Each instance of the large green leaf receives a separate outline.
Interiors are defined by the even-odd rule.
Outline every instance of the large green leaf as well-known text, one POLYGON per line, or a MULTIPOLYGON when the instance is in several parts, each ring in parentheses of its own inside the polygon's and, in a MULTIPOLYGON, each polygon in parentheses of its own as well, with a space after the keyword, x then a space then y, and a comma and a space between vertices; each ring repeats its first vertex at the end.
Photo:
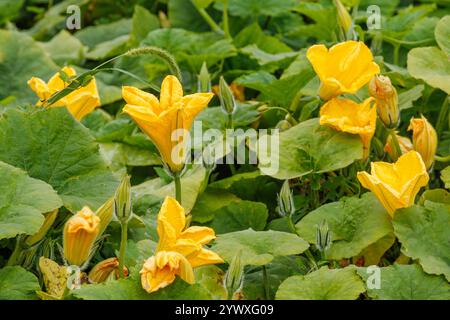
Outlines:
POLYGON ((415 205, 409 208, 398 210, 395 214, 393 221, 395 233, 402 245, 402 251, 405 255, 418 260, 425 272, 432 274, 444 274, 446 278, 450 281, 450 252, 447 247, 450 242, 450 234, 447 229, 450 224, 450 209, 444 204, 437 203, 426 201, 424 207, 415 205))
POLYGON ((450 165, 443 170, 441 172, 441 178, 445 185, 445 188, 450 189, 450 165))
POLYGON ((338 260, 338 259, 354 257, 362 252, 362 250, 393 232, 390 218, 386 211, 372 193, 366 193, 360 199, 355 197, 351 198, 345 198, 340 201, 324 205, 311 212, 296 224, 298 234, 309 242, 316 243, 316 231, 321 222, 326 220, 332 233, 333 243, 328 254, 329 258, 338 260))
POLYGON ((103 24, 95 26, 90 26, 86 27, 75 33, 75 37, 79 39, 84 45, 88 46, 91 50, 105 42, 113 40, 121 36, 126 35, 130 33, 132 27, 132 23, 131 19, 123 19, 107 24, 103 24))
POLYGON ((72 117, 65 107, 60 107, 28 113, 11 109, 4 113, 0 120, 0 160, 25 170, 31 177, 45 181, 54 188, 62 199, 65 206, 72 211, 80 210, 84 206, 89 206, 93 211, 113 195, 118 183, 106 166, 98 152, 98 147, 88 130, 72 117))
POLYGON ((210 221, 214 218, 216 211, 231 204, 232 203, 240 201, 240 199, 234 195, 225 191, 221 190, 209 189, 209 188, 199 196, 192 210, 192 220, 200 223, 204 223, 210 221))
POLYGON ((242 256, 241 260, 243 265, 264 265, 270 262, 277 256, 285 256, 299 254, 305 251, 309 246, 307 242, 293 234, 269 230, 270 231, 256 231, 249 229, 247 230, 223 234, 218 236, 212 249, 220 255, 226 261, 230 263, 234 256, 241 250, 242 256))
MULTIPOLYGON (((379 288, 367 288, 367 292, 370 298, 384 300, 450 300, 450 284, 442 277, 434 276, 424 273, 421 267, 417 264, 409 265, 401 265, 395 264, 390 266, 378 269, 380 278, 379 288)), ((372 285, 370 277, 377 276, 373 270, 369 270, 370 272, 365 268, 358 268, 358 273, 366 283, 372 285)))
POLYGON ((149 32, 158 28, 160 24, 158 18, 143 7, 139 5, 135 5, 132 21, 132 29, 130 35, 130 42, 133 46, 137 46, 141 40, 145 38, 149 32))
POLYGON ((50 56, 58 65, 63 66, 69 64, 77 64, 82 62, 84 58, 84 54, 85 50, 84 46, 78 39, 73 36, 66 30, 63 30, 60 32, 49 41, 41 44, 44 49, 50 56))
POLYGON ((276 295, 276 299, 283 300, 356 300, 365 290, 363 283, 353 267, 349 267, 342 269, 329 269, 323 266, 322 268, 305 276, 292 276, 285 280, 280 286, 276 295))
POLYGON ((439 21, 435 29, 435 37, 438 44, 443 51, 448 55, 450 55, 450 15, 446 15, 446 16, 439 20, 439 21))
POLYGON ((276 0, 248 0, 244 1, 238 0, 229 0, 229 10, 231 15, 239 16, 244 17, 256 17, 260 15, 271 16, 276 16, 284 13, 294 8, 297 1, 293 0, 286 0, 282 1, 276 0))
POLYGON ((62 201, 51 186, 42 181, 31 178, 23 171, 0 161, 0 239, 14 237, 19 234, 26 234, 30 235, 36 233, 44 222, 44 217, 42 213, 49 212, 62 206, 62 201))
POLYGON ((19 13, 22 6, 24 2, 24 0, 0 0, 0 24, 1 24, 5 21, 12 21, 19 13))
POLYGON ((318 119, 312 119, 301 123, 279 134, 279 139, 278 150, 270 145, 270 140, 265 137, 260 138, 259 142, 261 147, 269 152, 259 152, 258 157, 260 161, 259 167, 262 173, 269 175, 278 179, 290 179, 300 177, 310 173, 322 173, 336 170, 348 166, 356 160, 362 158, 362 143, 358 136, 336 131, 326 126, 320 126, 318 119))
POLYGON ((30 37, 20 32, 12 31, 0 30, 0 84, 0 100, 7 97, 11 96, 15 97, 14 104, 36 103, 39 99, 28 86, 27 81, 34 76, 39 77, 47 81, 49 77, 55 73, 58 69, 57 65, 53 62, 43 48, 30 37))
POLYGON ((436 47, 423 47, 412 49, 408 54, 408 71, 413 77, 424 80, 428 84, 433 87, 439 88, 449 94, 450 94, 450 63, 448 62, 449 56, 436 47))
POLYGON ((249 228, 258 231, 264 230, 268 216, 268 212, 267 208, 263 203, 248 201, 241 201, 237 202, 233 202, 217 210, 214 214, 214 219, 212 222, 211 226, 217 234, 219 234, 243 230, 249 228))
POLYGON ((37 299, 36 290, 40 290, 39 282, 36 276, 30 272, 19 266, 11 266, 0 269, 0 300, 33 300, 37 299))

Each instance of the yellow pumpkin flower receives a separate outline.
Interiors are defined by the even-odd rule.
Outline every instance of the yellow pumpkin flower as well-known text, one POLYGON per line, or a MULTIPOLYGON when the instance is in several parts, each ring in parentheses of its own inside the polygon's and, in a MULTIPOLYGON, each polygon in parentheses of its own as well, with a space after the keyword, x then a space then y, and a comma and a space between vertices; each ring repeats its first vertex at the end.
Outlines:
POLYGON ((414 119, 414 118, 410 120, 410 125, 408 129, 413 131, 413 146, 415 151, 419 152, 425 164, 427 169, 430 169, 434 161, 435 156, 437 148, 438 140, 436 131, 423 115, 418 119, 414 119))
MULTIPOLYGON (((399 143, 401 154, 404 154, 412 150, 413 150, 413 145, 410 139, 406 137, 400 136, 397 133, 397 139, 399 143)), ((387 139, 386 146, 385 144, 384 151, 386 152, 390 155, 391 159, 396 159, 401 155, 396 155, 395 148, 392 147, 392 137, 390 134, 387 139)))
POLYGON ((167 76, 162 83, 161 90, 160 101, 154 95, 132 87, 126 86, 122 88, 122 94, 123 98, 127 103, 123 111, 132 117, 142 130, 150 137, 157 147, 163 160, 175 174, 183 169, 186 154, 185 146, 186 142, 185 135, 188 134, 194 119, 200 111, 205 108, 213 97, 213 93, 196 93, 191 95, 183 96, 183 90, 181 84, 175 76, 167 76), (173 134, 179 129, 184 129, 184 135, 180 134, 173 134))
POLYGON ((159 240, 156 251, 156 255, 148 259, 141 272, 142 287, 148 292, 152 292, 173 282, 176 274, 181 276, 185 281, 192 283, 194 279, 188 281, 179 274, 180 269, 174 266, 181 266, 185 269, 189 266, 191 269, 196 267, 210 264, 223 263, 223 259, 212 251, 202 247, 215 238, 215 233, 213 229, 206 227, 195 226, 186 228, 186 222, 185 211, 175 199, 170 197, 166 197, 159 212, 157 222, 158 222, 157 229, 159 240), (158 263, 158 261, 164 261, 164 263, 158 263), (174 262, 170 264, 171 258, 174 262))
POLYGON ((335 45, 329 49, 322 45, 315 45, 309 48, 307 52, 307 57, 321 81, 321 85, 319 93, 320 97, 324 100, 328 100, 343 93, 355 93, 362 87, 370 81, 372 77, 380 72, 380 68, 373 60, 373 56, 369 48, 363 42, 351 41, 347 41, 335 45))
POLYGON ((398 97, 397 92, 395 88, 392 84, 389 77, 379 75, 372 78, 369 84, 369 91, 370 95, 376 99, 377 110, 379 118, 388 129, 392 129, 397 127, 400 119, 400 112, 398 104, 398 97))
MULTIPOLYGON (((95 77, 87 85, 76 90, 51 105, 51 107, 59 107, 66 106, 69 111, 77 120, 81 120, 85 116, 101 105, 95 77)), ((65 82, 60 76, 59 71, 46 83, 41 79, 33 76, 28 82, 28 84, 33 91, 37 94, 40 100, 36 106, 40 106, 54 94, 59 91, 65 88, 69 83, 65 82)), ((76 76, 76 71, 70 67, 65 67, 61 70, 71 77, 76 76)))
POLYGON ((184 256, 177 252, 160 251, 153 256, 146 260, 140 272, 142 287, 149 293, 154 292, 171 284, 175 280, 176 274, 185 281, 190 284, 194 284, 195 280, 192 266, 184 256))
POLYGON ((100 231, 100 218, 93 213, 88 207, 85 207, 73 216, 66 222, 63 233, 63 239, 64 255, 69 264, 80 266, 87 261, 91 253, 92 247, 100 231))
POLYGON ((369 98, 360 104, 348 99, 344 99, 334 98, 323 105, 320 111, 320 125, 328 125, 336 130, 353 134, 357 134, 360 136, 363 143, 364 153, 364 159, 369 155, 371 140, 375 132, 376 126, 376 108, 371 106, 374 98, 369 98))
POLYGON ((363 187, 372 191, 392 217, 397 209, 408 207, 414 204, 415 198, 421 187, 426 186, 429 180, 429 177, 424 163, 420 155, 415 151, 411 151, 401 156, 394 164, 383 162, 371 162, 371 174, 364 172, 358 172, 357 177, 363 187))
MULTIPOLYGON (((119 263, 118 258, 114 257, 113 258, 109 258, 102 261, 96 264, 89 273, 88 277, 91 282, 96 283, 101 283, 106 281, 111 278, 114 279, 120 279, 119 267, 119 263)), ((128 276, 128 269, 123 265, 124 276, 128 276)))

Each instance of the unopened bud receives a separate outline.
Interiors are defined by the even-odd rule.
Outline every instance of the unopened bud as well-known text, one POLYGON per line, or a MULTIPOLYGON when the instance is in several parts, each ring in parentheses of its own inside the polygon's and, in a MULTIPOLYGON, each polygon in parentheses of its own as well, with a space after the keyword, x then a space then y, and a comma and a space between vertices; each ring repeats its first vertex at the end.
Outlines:
POLYGON ((390 135, 388 136, 385 147, 384 146, 384 151, 388 153, 392 160, 393 159, 397 159, 402 155, 412 150, 413 150, 413 145, 409 138, 401 136, 400 136, 396 134, 397 140, 398 141, 401 153, 399 156, 397 153, 397 148, 393 145, 392 136, 390 135))
POLYGON ((332 241, 331 236, 331 232, 329 229, 328 223, 324 219, 321 224, 317 227, 316 236, 316 246, 319 251, 323 253, 327 252, 331 246, 332 241))
POLYGON ((290 189, 289 182, 288 180, 285 180, 280 191, 280 192, 277 197, 278 203, 277 212, 278 210, 279 215, 283 217, 286 216, 290 216, 295 213, 296 209, 295 208, 293 193, 290 189))
POLYGON ((268 111, 269 110, 271 109, 266 105, 265 104, 257 108, 257 112, 262 113, 264 113, 268 111))
POLYGON ((418 152, 421 156, 424 162, 427 169, 430 169, 434 161, 435 156, 437 148, 438 140, 437 134, 435 130, 432 125, 428 122, 426 118, 422 115, 420 119, 411 119, 409 128, 407 129, 413 131, 413 146, 414 150, 418 152))
POLYGON ((104 203, 101 207, 97 209, 96 214, 100 219, 100 224, 99 233, 98 237, 102 235, 112 219, 112 218, 114 214, 114 198, 112 197, 104 203))
POLYGON ((45 219, 43 224, 37 233, 33 235, 27 237, 25 241, 26 245, 31 246, 32 246, 44 238, 50 228, 53 224, 58 214, 58 209, 55 210, 45 214, 45 219))
POLYGON ((276 126, 276 129, 278 129, 282 132, 287 130, 291 128, 292 126, 292 124, 288 121, 284 119, 280 121, 279 121, 276 126))
POLYGON ((224 278, 224 286, 227 290, 228 294, 228 297, 233 297, 242 289, 244 280, 244 266, 241 259, 242 251, 240 250, 233 258, 227 271, 224 278))
POLYGON ((398 97, 397 92, 395 88, 388 77, 378 75, 373 77, 369 84, 369 93, 376 101, 377 112, 380 119, 383 123, 388 129, 393 129, 397 127, 399 122, 400 116, 400 111, 398 105, 398 97))
POLYGON ((206 62, 203 62, 200 72, 198 76, 198 82, 197 89, 198 87, 198 92, 211 92, 211 80, 209 72, 207 67, 206 62))
POLYGON ((116 218, 122 223, 128 222, 131 216, 132 211, 131 190, 130 176, 125 175, 116 191, 114 201, 114 210, 116 218))
POLYGON ((224 112, 228 114, 232 114, 235 111, 236 107, 236 102, 231 89, 228 85, 223 76, 220 78, 219 87, 219 94, 220 98, 221 106, 224 112))
POLYGON ((337 11, 337 16, 339 25, 341 28, 345 36, 347 36, 351 30, 353 24, 352 19, 349 13, 345 7, 340 0, 333 0, 335 6, 337 11))
MULTIPOLYGON (((93 267, 88 276, 90 281, 94 283, 101 283, 109 280, 110 279, 115 280, 120 278, 119 266, 119 262, 117 258, 113 257, 102 261, 98 263, 93 267)), ((128 276, 128 270, 124 265, 123 270, 125 277, 128 276)))

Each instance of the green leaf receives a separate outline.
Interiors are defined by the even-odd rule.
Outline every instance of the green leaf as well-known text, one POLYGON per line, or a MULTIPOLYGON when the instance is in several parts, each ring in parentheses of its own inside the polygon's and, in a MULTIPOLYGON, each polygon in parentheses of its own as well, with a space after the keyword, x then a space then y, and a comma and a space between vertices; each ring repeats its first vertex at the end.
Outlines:
POLYGON ((424 205, 426 201, 429 201, 439 203, 446 204, 450 211, 450 192, 444 189, 433 189, 431 190, 426 190, 421 196, 418 204, 423 205, 424 205))
POLYGON ((12 21, 20 12, 20 10, 24 3, 24 0, 1 0, 0 3, 0 24, 3 24, 4 21, 12 21))
POLYGON ((398 95, 398 103, 400 110, 403 110, 408 109, 413 107, 413 102, 421 98, 424 89, 424 85, 419 85, 415 86, 410 89, 403 92, 398 95))
POLYGON ((268 35, 262 30, 258 23, 253 23, 243 29, 234 37, 233 42, 237 48, 241 48, 253 45, 256 45, 259 49, 264 51, 270 54, 276 54, 286 52, 292 52, 292 49, 276 37, 268 35))
POLYGON ((27 81, 34 76, 44 79, 46 81, 58 70, 58 66, 52 61, 42 47, 31 38, 23 33, 12 31, 0 30, 0 64, 0 96, 0 100, 9 96, 13 96, 16 98, 14 102, 15 105, 30 103, 35 104, 39 99, 31 89, 27 86, 27 81))
POLYGON ((435 37, 438 44, 441 49, 448 55, 450 55, 450 15, 447 15, 440 19, 435 29, 435 37))
POLYGON ((415 78, 424 80, 428 84, 433 87, 438 88, 444 91, 448 94, 450 94, 450 65, 448 62, 448 55, 436 47, 423 47, 412 49, 408 54, 408 72, 415 78))
POLYGON ((450 234, 447 229, 450 224, 450 209, 444 204, 437 203, 426 201, 424 207, 415 205, 409 208, 401 209, 396 212, 394 216, 393 223, 395 233, 402 245, 402 252, 407 256, 418 260, 425 272, 432 274, 444 274, 448 281, 450 278, 450 252, 447 245, 450 241, 450 234))
POLYGON ((0 161, 0 201, 0 239, 14 237, 19 234, 26 234, 31 235, 37 232, 40 228, 44 221, 43 213, 49 212, 62 206, 61 200, 51 186, 42 181, 31 178, 23 171, 0 161))
POLYGON ((30 272, 19 266, 11 266, 0 269, 0 300, 37 300, 36 290, 40 290, 39 282, 36 276, 30 272))
POLYGON ((262 173, 269 175, 278 179, 288 179, 297 178, 310 173, 321 173, 333 171, 347 166, 357 160, 362 158, 362 144, 359 136, 336 131, 326 126, 320 126, 318 119, 312 119, 301 123, 279 134, 279 141, 278 148, 266 144, 271 140, 264 137, 260 137, 259 142, 261 148, 258 150, 269 150, 266 152, 259 152, 258 157, 260 161, 259 167, 262 173))
POLYGON ((306 241, 293 234, 269 230, 270 231, 256 231, 249 229, 247 230, 223 234, 218 236, 211 250, 217 252, 226 262, 230 263, 236 253, 242 250, 242 256, 241 260, 243 265, 264 265, 272 261, 276 256, 286 256, 299 254, 305 251, 309 246, 306 241))
POLYGON ((61 198, 66 208, 73 212, 79 210, 84 206, 89 206, 93 211, 113 195, 118 183, 103 161, 98 151, 98 147, 88 130, 72 117, 65 107, 59 107, 28 113, 12 109, 5 112, 0 119, 0 160, 23 169, 27 172, 29 176, 46 182, 53 187, 61 198))
MULTIPOLYGON (((194 168, 186 172, 181 178, 182 194, 182 204, 187 213, 191 211, 195 203, 205 175, 205 170, 202 165, 196 165, 194 168)), ((133 187, 132 190, 134 197, 139 198, 146 195, 152 195, 162 198, 169 196, 175 197, 175 187, 173 182, 166 184, 159 178, 155 178, 133 187)))
POLYGON ((196 281, 196 284, 200 285, 209 292, 213 300, 227 300, 227 291, 223 284, 223 280, 225 272, 221 269, 214 265, 206 265, 194 269, 196 281))
POLYGON ((323 266, 322 268, 305 276, 293 276, 285 280, 280 286, 276 295, 276 299, 281 300, 356 300, 365 290, 363 283, 353 267, 349 267, 342 269, 329 269, 323 266))
POLYGON ((238 202, 233 202, 227 205, 226 205, 214 212, 214 219, 212 222, 211 226, 217 234, 221 234, 226 233, 243 230, 250 228, 257 231, 263 231, 268 217, 268 212, 267 208, 263 203, 248 201, 240 201, 238 202))
POLYGON ((91 50, 86 54, 86 57, 91 60, 105 60, 113 57, 123 53, 126 49, 127 44, 129 40, 129 35, 123 35, 118 37, 111 40, 105 41, 97 45, 91 50))
POLYGON ((218 190, 207 188, 198 198, 192 210, 192 220, 201 223, 205 223, 212 220, 216 214, 216 211, 231 204, 232 203, 240 201, 240 199, 234 195, 230 193, 226 192, 222 190, 218 190))
POLYGON ((360 199, 356 197, 348 198, 344 198, 337 202, 326 204, 311 212, 296 224, 298 234, 309 242, 315 244, 316 240, 316 230, 323 220, 326 220, 332 233, 332 237, 333 243, 327 255, 328 258, 336 260, 357 256, 360 253, 367 247, 393 232, 389 216, 386 211, 372 193, 366 193, 360 199))
POLYGON ((159 28, 160 24, 158 18, 143 7, 139 5, 135 5, 132 21, 132 29, 130 35, 130 42, 133 46, 137 46, 147 35, 151 31, 159 28))
POLYGON ((443 170, 441 172, 441 178, 445 185, 445 188, 450 189, 450 166, 448 166, 443 170))
MULTIPOLYGON (((386 267, 380 269, 380 287, 372 289, 368 288, 367 292, 370 298, 382 300, 450 300, 450 284, 442 277, 434 276, 424 273, 421 267, 417 264, 409 265, 401 265, 396 264, 386 267)), ((358 273, 365 281, 370 283, 369 277, 375 273, 367 272, 366 268, 357 268, 358 273)))
POLYGON ((79 39, 84 45, 88 46, 91 50, 102 43, 110 41, 115 39, 121 36, 128 35, 130 32, 132 27, 132 23, 131 19, 122 19, 120 20, 106 24, 102 24, 95 26, 90 26, 86 27, 75 33, 75 37, 79 39))
MULTIPOLYGON (((193 1, 179 0, 168 0, 168 16, 172 27, 177 28, 182 28, 198 32, 205 31, 210 31, 210 28, 199 13, 192 2, 193 1)), ((199 0, 202 1, 209 1, 207 0, 199 0)))
POLYGON ((238 0, 229 0, 228 7, 230 14, 235 16, 246 17, 257 17, 261 15, 268 16, 277 16, 289 11, 295 7, 297 1, 293 0, 286 0, 282 1, 276 0, 248 0, 244 1, 238 0))
MULTIPOLYGON (((44 49, 50 56, 58 65, 63 66, 69 64, 77 64, 82 62, 84 58, 85 50, 84 46, 78 39, 73 36, 66 30, 62 30, 55 36, 49 41, 41 44, 44 49)), ((46 81, 48 79, 43 79, 46 81)))

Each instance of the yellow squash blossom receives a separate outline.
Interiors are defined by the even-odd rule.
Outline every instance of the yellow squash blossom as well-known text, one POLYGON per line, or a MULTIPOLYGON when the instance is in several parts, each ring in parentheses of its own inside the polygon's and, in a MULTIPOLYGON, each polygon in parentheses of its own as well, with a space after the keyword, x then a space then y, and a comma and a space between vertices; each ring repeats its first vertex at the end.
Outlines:
POLYGON ((363 143, 364 151, 364 159, 368 156, 370 149, 370 142, 375 132, 376 124, 376 108, 371 106, 371 105, 374 100, 371 98, 366 99, 363 103, 359 104, 349 99, 344 99, 334 98, 323 105, 320 111, 320 124, 330 126, 336 130, 359 135, 363 143))
MULTIPOLYGON (((412 150, 413 150, 413 145, 410 139, 402 136, 396 135, 399 143, 401 154, 404 154, 412 150)), ((384 151, 386 152, 390 155, 391 159, 395 159, 399 157, 401 155, 396 155, 395 148, 392 147, 392 137, 390 134, 387 139, 386 146, 385 144, 384 151)))
POLYGON ((319 95, 324 100, 328 100, 343 93, 355 93, 362 87, 370 81, 372 77, 380 72, 380 68, 373 60, 373 56, 369 48, 363 42, 351 41, 340 43, 328 49, 323 45, 315 45, 309 48, 307 52, 307 57, 321 81, 321 85, 319 95))
POLYGON ((90 255, 92 247, 100 231, 100 218, 93 213, 88 207, 85 207, 73 216, 66 222, 63 233, 63 237, 64 255, 69 264, 80 266, 87 261, 90 255))
POLYGON ((436 131, 423 115, 418 119, 411 119, 409 128, 407 129, 413 131, 413 146, 415 151, 419 152, 425 164, 427 169, 430 169, 433 163, 437 148, 438 140, 436 131))
MULTIPOLYGON (((69 111, 77 120, 81 120, 85 116, 101 105, 99 95, 95 78, 93 78, 87 85, 76 90, 51 105, 51 107, 57 107, 66 106, 69 111)), ((40 106, 54 94, 63 89, 69 84, 62 79, 59 72, 46 83, 41 79, 33 76, 28 82, 28 84, 33 91, 37 94, 40 100, 36 105, 40 106)), ((70 67, 65 67, 61 70, 70 77, 76 76, 76 71, 70 67)))
POLYGON ((399 158, 396 163, 376 162, 371 162, 371 174, 364 172, 358 172, 357 176, 362 186, 372 191, 383 205, 392 217, 397 209, 408 207, 414 204, 415 198, 421 187, 426 186, 429 180, 429 177, 424 163, 420 155, 415 151, 410 151, 399 158))
POLYGON ((213 97, 213 93, 196 93, 191 95, 183 96, 183 90, 181 85, 177 78, 173 76, 167 76, 162 83, 161 90, 160 101, 154 95, 130 86, 126 86, 122 88, 122 94, 123 98, 127 103, 123 110, 125 113, 129 114, 144 132, 150 137, 157 147, 164 161, 174 173, 181 171, 183 167, 186 154, 185 146, 186 140, 182 134, 173 134, 179 129, 183 129, 185 134, 188 133, 197 114, 205 108, 213 97))
POLYGON ((181 267, 185 270, 188 264, 191 269, 200 266, 210 264, 223 263, 222 258, 211 250, 202 247, 216 237, 213 229, 206 227, 196 226, 185 228, 186 224, 185 211, 175 199, 167 196, 158 215, 158 222, 157 231, 159 236, 159 240, 155 256, 149 258, 141 271, 141 279, 143 288, 149 292, 155 291, 172 283, 181 267), (171 273, 171 276, 165 273, 171 273), (158 278, 154 277, 158 274, 158 278))
MULTIPOLYGON (((118 258, 114 257, 113 258, 109 258, 102 261, 98 263, 93 267, 88 276, 90 281, 94 283, 101 283, 106 281, 109 279, 120 279, 119 267, 119 263, 118 258)), ((125 276, 128 276, 128 269, 123 265, 123 272, 125 276)))
POLYGON ((388 129, 392 129, 397 127, 400 119, 400 112, 398 104, 398 97, 397 92, 395 88, 392 84, 389 77, 378 75, 373 77, 369 84, 369 91, 370 95, 376 99, 377 110, 379 118, 388 129))

